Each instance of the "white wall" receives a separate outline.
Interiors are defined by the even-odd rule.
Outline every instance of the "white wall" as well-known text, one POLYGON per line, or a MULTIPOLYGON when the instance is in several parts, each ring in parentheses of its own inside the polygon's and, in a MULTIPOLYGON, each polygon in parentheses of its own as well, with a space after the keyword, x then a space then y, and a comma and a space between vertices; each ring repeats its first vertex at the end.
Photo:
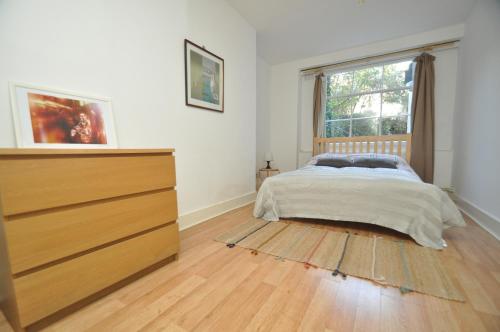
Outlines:
MULTIPOLYGON (((299 71, 304 68, 397 51, 436 42, 459 39, 463 36, 464 25, 457 25, 441 29, 409 36, 362 46, 333 53, 272 66, 271 71, 271 91, 270 96, 271 142, 270 146, 275 156, 276 166, 283 170, 293 170, 310 156, 312 148, 312 92, 315 80, 311 77, 301 77, 299 71)), ((435 52, 437 58, 435 63, 436 71, 436 122, 437 126, 436 135, 436 166, 435 183, 442 187, 449 187, 451 183, 451 174, 453 150, 453 142, 452 137, 457 65, 457 49, 435 52)))
POLYGON ((260 57, 257 57, 257 105, 256 128, 257 141, 256 144, 256 170, 266 165, 264 154, 270 150, 270 126, 269 107, 270 85, 270 66, 265 60, 260 57))
POLYGON ((500 128, 500 44, 499 40, 500 30, 500 2, 493 0, 479 0, 466 22, 465 36, 461 46, 459 62, 460 71, 457 98, 457 117, 455 135, 457 147, 455 157, 453 179, 457 196, 472 208, 479 210, 490 217, 491 223, 487 226, 500 237, 500 128))
POLYGON ((250 193, 255 191, 256 93, 256 32, 223 0, 202 1, 190 0, 106 0, 43 0, 3 0, 0 4, 0 147, 15 147, 15 141, 8 95, 8 81, 18 81, 112 98, 118 139, 120 147, 176 147, 179 208, 181 215, 250 193), (225 110, 224 114, 184 106, 184 37, 204 46, 225 59, 225 110))

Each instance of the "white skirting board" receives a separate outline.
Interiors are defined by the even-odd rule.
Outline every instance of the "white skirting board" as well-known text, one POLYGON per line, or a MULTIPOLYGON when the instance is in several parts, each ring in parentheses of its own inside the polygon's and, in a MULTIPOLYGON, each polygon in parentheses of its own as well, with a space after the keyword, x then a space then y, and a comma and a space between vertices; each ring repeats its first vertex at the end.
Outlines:
POLYGON ((460 210, 462 211, 470 217, 479 225, 488 232, 493 235, 496 239, 500 241, 500 220, 478 207, 474 204, 465 199, 460 197, 455 194, 451 194, 450 196, 455 202, 460 210))
POLYGON ((235 209, 249 204, 254 202, 256 198, 256 192, 253 192, 228 200, 218 203, 214 205, 181 215, 178 220, 179 227, 180 231, 186 229, 201 223, 215 217, 235 209))

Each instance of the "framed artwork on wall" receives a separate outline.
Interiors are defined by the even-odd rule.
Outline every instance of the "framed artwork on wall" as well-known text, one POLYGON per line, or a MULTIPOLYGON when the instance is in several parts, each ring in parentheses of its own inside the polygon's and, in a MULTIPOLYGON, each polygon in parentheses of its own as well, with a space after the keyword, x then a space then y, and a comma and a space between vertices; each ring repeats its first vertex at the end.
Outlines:
POLYGON ((10 83, 11 104, 17 143, 18 147, 31 148, 117 148, 117 143, 111 101, 105 98, 93 97, 75 93, 18 83, 10 83))
POLYGON ((185 40, 185 89, 186 105, 220 112, 224 112, 224 60, 220 57, 210 52, 186 39, 185 40))

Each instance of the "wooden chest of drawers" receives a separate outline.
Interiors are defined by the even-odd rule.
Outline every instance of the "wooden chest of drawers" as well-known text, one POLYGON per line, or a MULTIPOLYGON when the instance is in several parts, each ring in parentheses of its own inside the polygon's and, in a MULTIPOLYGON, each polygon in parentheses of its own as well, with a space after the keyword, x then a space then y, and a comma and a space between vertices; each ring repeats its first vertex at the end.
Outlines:
POLYGON ((96 150, 0 149, 0 260, 2 310, 15 329, 22 329, 48 316, 52 315, 150 267, 167 261, 177 254, 179 246, 177 219, 176 179, 173 149, 137 150, 96 150))

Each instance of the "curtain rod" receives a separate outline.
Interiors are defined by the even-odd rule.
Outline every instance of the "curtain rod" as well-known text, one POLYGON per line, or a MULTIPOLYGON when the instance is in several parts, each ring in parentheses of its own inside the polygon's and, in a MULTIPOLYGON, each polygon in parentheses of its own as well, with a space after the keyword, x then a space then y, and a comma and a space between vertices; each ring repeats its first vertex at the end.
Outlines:
POLYGON ((312 73, 334 68, 336 67, 343 66, 365 62, 368 62, 377 59, 381 59, 392 56, 407 54, 417 52, 426 52, 431 51, 435 49, 442 48, 447 48, 454 47, 459 40, 453 40, 451 41, 445 42, 426 45, 419 47, 407 49, 400 51, 396 51, 378 55, 370 56, 365 57, 326 65, 306 68, 299 71, 303 74, 308 73, 312 73))

